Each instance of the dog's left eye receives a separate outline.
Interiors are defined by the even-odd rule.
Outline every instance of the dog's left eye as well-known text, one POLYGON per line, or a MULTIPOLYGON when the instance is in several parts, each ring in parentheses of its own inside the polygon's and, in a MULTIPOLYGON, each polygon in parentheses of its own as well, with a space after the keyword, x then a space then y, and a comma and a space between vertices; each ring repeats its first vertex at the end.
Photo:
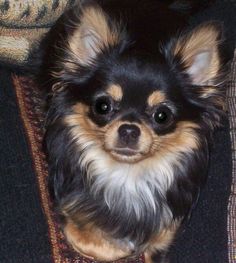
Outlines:
POLYGON ((172 118, 172 114, 171 110, 167 107, 159 107, 161 108, 157 108, 155 112, 153 114, 153 118, 157 124, 161 125, 169 123, 169 122, 172 118))
POLYGON ((98 97, 94 104, 94 109, 95 113, 102 115, 105 115, 111 112, 112 110, 112 104, 109 98, 105 97, 100 97, 99 99, 98 97))

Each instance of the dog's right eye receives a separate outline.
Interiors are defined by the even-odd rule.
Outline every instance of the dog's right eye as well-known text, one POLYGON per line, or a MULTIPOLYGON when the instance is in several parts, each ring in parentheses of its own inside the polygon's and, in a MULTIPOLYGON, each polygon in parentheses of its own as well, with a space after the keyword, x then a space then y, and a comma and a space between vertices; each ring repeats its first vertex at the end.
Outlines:
POLYGON ((164 127, 170 124, 173 120, 173 114, 169 108, 163 105, 161 106, 156 108, 155 112, 152 115, 153 119, 155 122, 159 127, 164 126, 164 127))
POLYGON ((109 114, 113 109, 112 103, 110 99, 106 97, 100 97, 99 99, 98 97, 94 103, 94 111, 96 114, 103 115, 109 114))

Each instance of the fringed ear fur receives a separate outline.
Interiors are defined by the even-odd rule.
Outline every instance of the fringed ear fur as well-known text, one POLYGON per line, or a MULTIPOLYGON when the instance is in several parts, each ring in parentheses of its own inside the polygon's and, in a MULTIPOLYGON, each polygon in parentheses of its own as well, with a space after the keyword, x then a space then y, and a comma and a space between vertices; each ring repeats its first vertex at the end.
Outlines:
POLYGON ((192 84, 200 86, 208 85, 218 85, 217 80, 219 76, 221 66, 220 61, 219 46, 222 42, 222 31, 221 26, 217 23, 206 23, 201 25, 188 34, 180 37, 176 42, 173 47, 173 56, 180 60, 180 65, 189 76, 192 84))
POLYGON ((120 24, 110 20, 106 13, 97 5, 93 3, 93 5, 86 5, 74 10, 68 10, 71 12, 65 13, 66 23, 64 21, 60 25, 63 30, 61 36, 54 46, 56 66, 52 67, 50 72, 50 76, 53 77, 55 83, 54 90, 61 90, 65 88, 65 83, 68 83, 78 77, 81 82, 86 78, 89 66, 92 71, 92 67, 96 65, 96 60, 100 54, 113 47, 122 43, 122 39, 126 36, 121 28, 120 24))
POLYGON ((68 41, 68 48, 70 52, 74 55, 80 65, 85 66, 91 64, 97 56, 100 53, 106 48, 113 46, 119 43, 119 31, 118 26, 113 25, 112 29, 108 23, 108 19, 106 15, 100 7, 89 6, 82 10, 82 16, 81 14, 80 23, 76 26, 78 27, 73 33, 70 37, 68 41))
POLYGON ((205 118, 207 123, 213 128, 220 125, 220 120, 226 108, 225 105, 225 89, 223 84, 226 78, 226 72, 221 61, 221 50, 224 39, 223 40, 222 25, 216 22, 211 23, 205 23, 199 26, 189 33, 179 37, 176 41, 171 43, 171 63, 181 72, 188 76, 190 82, 190 86, 188 82, 188 92, 192 99, 200 105, 205 108, 205 118))

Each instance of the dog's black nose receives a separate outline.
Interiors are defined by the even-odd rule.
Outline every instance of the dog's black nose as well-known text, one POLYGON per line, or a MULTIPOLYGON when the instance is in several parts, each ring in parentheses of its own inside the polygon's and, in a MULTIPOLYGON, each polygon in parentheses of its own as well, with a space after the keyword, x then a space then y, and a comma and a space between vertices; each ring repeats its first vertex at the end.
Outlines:
POLYGON ((121 142, 123 146, 131 146, 135 145, 138 141, 138 139, 141 133, 140 129, 138 126, 131 124, 124 124, 120 126, 118 130, 120 144, 121 142))

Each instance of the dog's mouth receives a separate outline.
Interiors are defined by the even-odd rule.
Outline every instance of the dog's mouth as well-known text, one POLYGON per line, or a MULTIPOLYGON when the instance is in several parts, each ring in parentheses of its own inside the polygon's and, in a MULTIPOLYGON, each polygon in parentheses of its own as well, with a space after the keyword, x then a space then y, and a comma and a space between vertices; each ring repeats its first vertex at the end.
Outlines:
POLYGON ((112 149, 110 152, 113 158, 117 160, 117 161, 133 163, 133 162, 137 162, 144 158, 144 153, 143 153, 139 151, 128 148, 114 148, 116 149, 112 149))
POLYGON ((114 149, 112 152, 116 153, 115 154, 127 156, 130 157, 128 156, 133 156, 141 153, 137 151, 129 148, 116 148, 118 149, 114 149))

